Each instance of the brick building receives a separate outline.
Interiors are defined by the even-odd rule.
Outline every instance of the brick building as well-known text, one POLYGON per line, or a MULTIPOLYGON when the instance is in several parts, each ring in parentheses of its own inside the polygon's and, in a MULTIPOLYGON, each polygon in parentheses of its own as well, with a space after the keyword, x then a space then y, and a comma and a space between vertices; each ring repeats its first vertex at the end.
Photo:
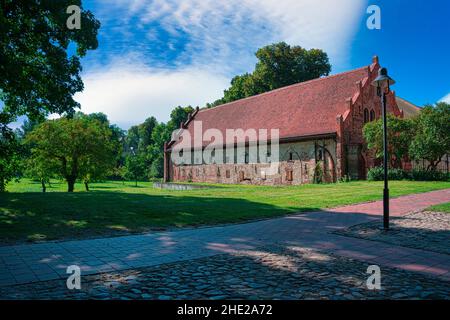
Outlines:
MULTIPOLYGON (((171 160, 171 152, 178 142, 176 138, 165 144, 164 181, 183 181, 225 183, 240 183, 274 185, 312 183, 319 173, 322 181, 333 182, 345 176, 355 179, 365 179, 368 168, 375 166, 375 159, 368 151, 362 135, 362 128, 365 123, 381 117, 381 106, 380 99, 371 83, 377 75, 380 67, 378 57, 374 57, 370 65, 347 72, 292 85, 209 109, 197 109, 180 128, 194 134, 194 121, 201 121, 203 131, 215 128, 225 133, 226 129, 268 129, 275 128, 279 129, 279 165, 276 174, 268 176, 263 175, 267 162, 262 163, 258 161, 251 162, 246 158, 245 163, 208 163, 175 165, 171 160)), ((397 104, 395 92, 390 92, 387 97, 388 112, 403 118, 403 112, 397 104)))

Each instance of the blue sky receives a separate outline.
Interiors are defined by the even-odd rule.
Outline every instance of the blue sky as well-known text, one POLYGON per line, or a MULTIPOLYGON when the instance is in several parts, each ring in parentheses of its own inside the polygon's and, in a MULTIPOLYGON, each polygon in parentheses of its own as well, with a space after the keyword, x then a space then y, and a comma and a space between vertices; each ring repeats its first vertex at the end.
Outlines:
POLYGON ((450 101, 449 25, 446 21, 450 8, 450 2, 445 0, 419 1, 415 0, 263 0, 83 0, 84 7, 90 9, 102 23, 99 36, 99 49, 89 52, 82 62, 85 90, 74 97, 81 103, 83 112, 105 112, 111 121, 126 129, 150 116, 154 116, 161 121, 166 121, 172 108, 178 105, 203 105, 220 97, 234 75, 253 70, 256 60, 253 53, 261 46, 280 41, 309 48, 321 48, 328 53, 333 67, 332 73, 341 72, 369 64, 373 55, 379 55, 381 64, 388 67, 390 74, 398 81, 394 88, 398 95, 418 105, 435 102, 445 97, 450 101), (377 4, 381 9, 381 30, 367 30, 367 6, 377 4))
POLYGON ((450 102, 450 50, 450 26, 448 16, 450 12, 450 1, 442 0, 430 0, 426 1, 414 0, 391 0, 387 1, 373 1, 369 3, 378 4, 382 11, 382 28, 378 31, 371 31, 364 27, 364 22, 359 26, 358 31, 352 42, 351 51, 351 66, 354 67, 365 63, 368 57, 376 53, 380 58, 382 64, 388 68, 391 75, 397 82, 394 88, 398 95, 420 106, 438 101, 447 95, 446 100, 450 102))

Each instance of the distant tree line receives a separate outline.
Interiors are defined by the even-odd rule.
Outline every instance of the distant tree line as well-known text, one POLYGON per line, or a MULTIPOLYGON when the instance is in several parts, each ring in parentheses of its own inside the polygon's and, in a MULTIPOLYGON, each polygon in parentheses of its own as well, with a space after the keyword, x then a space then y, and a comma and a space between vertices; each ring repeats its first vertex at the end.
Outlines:
POLYGON ((148 118, 141 124, 131 127, 128 131, 123 144, 123 158, 124 164, 121 170, 121 177, 133 181, 157 179, 163 177, 164 163, 164 143, 170 140, 172 132, 188 119, 188 115, 194 111, 192 106, 184 107, 178 106, 171 111, 170 119, 167 123, 159 122, 153 117, 148 118))
POLYGON ((178 106, 171 113, 170 119, 167 123, 159 122, 153 117, 148 118, 141 124, 132 127, 127 131, 121 129, 117 126, 110 123, 106 115, 102 113, 85 114, 77 111, 74 116, 65 116, 55 120, 35 121, 26 120, 21 128, 11 133, 16 144, 16 177, 27 177, 40 182, 44 193, 52 179, 62 179, 67 182, 68 192, 73 192, 76 181, 83 182, 86 191, 89 191, 89 183, 108 179, 123 180, 131 180, 138 181, 156 179, 163 177, 163 152, 164 142, 169 140, 173 130, 188 118, 189 113, 195 110, 191 107, 184 107, 178 106))

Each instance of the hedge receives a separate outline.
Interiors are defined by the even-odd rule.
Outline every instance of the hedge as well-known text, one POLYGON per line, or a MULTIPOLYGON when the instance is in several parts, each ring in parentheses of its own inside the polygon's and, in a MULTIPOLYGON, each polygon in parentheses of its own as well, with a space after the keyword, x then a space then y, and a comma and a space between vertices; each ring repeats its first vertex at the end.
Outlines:
MULTIPOLYGON (((448 173, 437 171, 415 170, 410 171, 406 171, 402 169, 392 168, 388 170, 388 180, 403 180, 426 181, 450 181, 450 174, 448 173)), ((384 179, 384 172, 383 167, 375 167, 368 170, 367 179, 370 181, 380 181, 384 179)))

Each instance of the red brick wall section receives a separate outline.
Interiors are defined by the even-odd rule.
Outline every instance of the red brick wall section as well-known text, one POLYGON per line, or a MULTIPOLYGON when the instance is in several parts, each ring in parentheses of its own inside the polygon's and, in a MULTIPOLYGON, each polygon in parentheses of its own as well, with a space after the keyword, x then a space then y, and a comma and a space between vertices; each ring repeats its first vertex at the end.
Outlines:
MULTIPOLYGON (((363 153, 362 158, 365 159, 365 167, 368 168, 373 167, 375 161, 373 152, 367 151, 367 145, 363 137, 364 115, 364 109, 368 110, 369 116, 372 109, 375 113, 375 120, 381 118, 382 114, 381 104, 381 100, 376 91, 375 87, 371 85, 372 81, 377 77, 380 66, 378 62, 378 58, 375 57, 372 65, 368 67, 368 76, 360 82, 355 83, 355 95, 347 102, 349 111, 347 117, 343 119, 344 141, 344 145, 351 146, 360 145, 363 153)), ((388 112, 398 116, 402 117, 402 113, 398 107, 395 98, 395 92, 391 91, 386 98, 388 112)))

